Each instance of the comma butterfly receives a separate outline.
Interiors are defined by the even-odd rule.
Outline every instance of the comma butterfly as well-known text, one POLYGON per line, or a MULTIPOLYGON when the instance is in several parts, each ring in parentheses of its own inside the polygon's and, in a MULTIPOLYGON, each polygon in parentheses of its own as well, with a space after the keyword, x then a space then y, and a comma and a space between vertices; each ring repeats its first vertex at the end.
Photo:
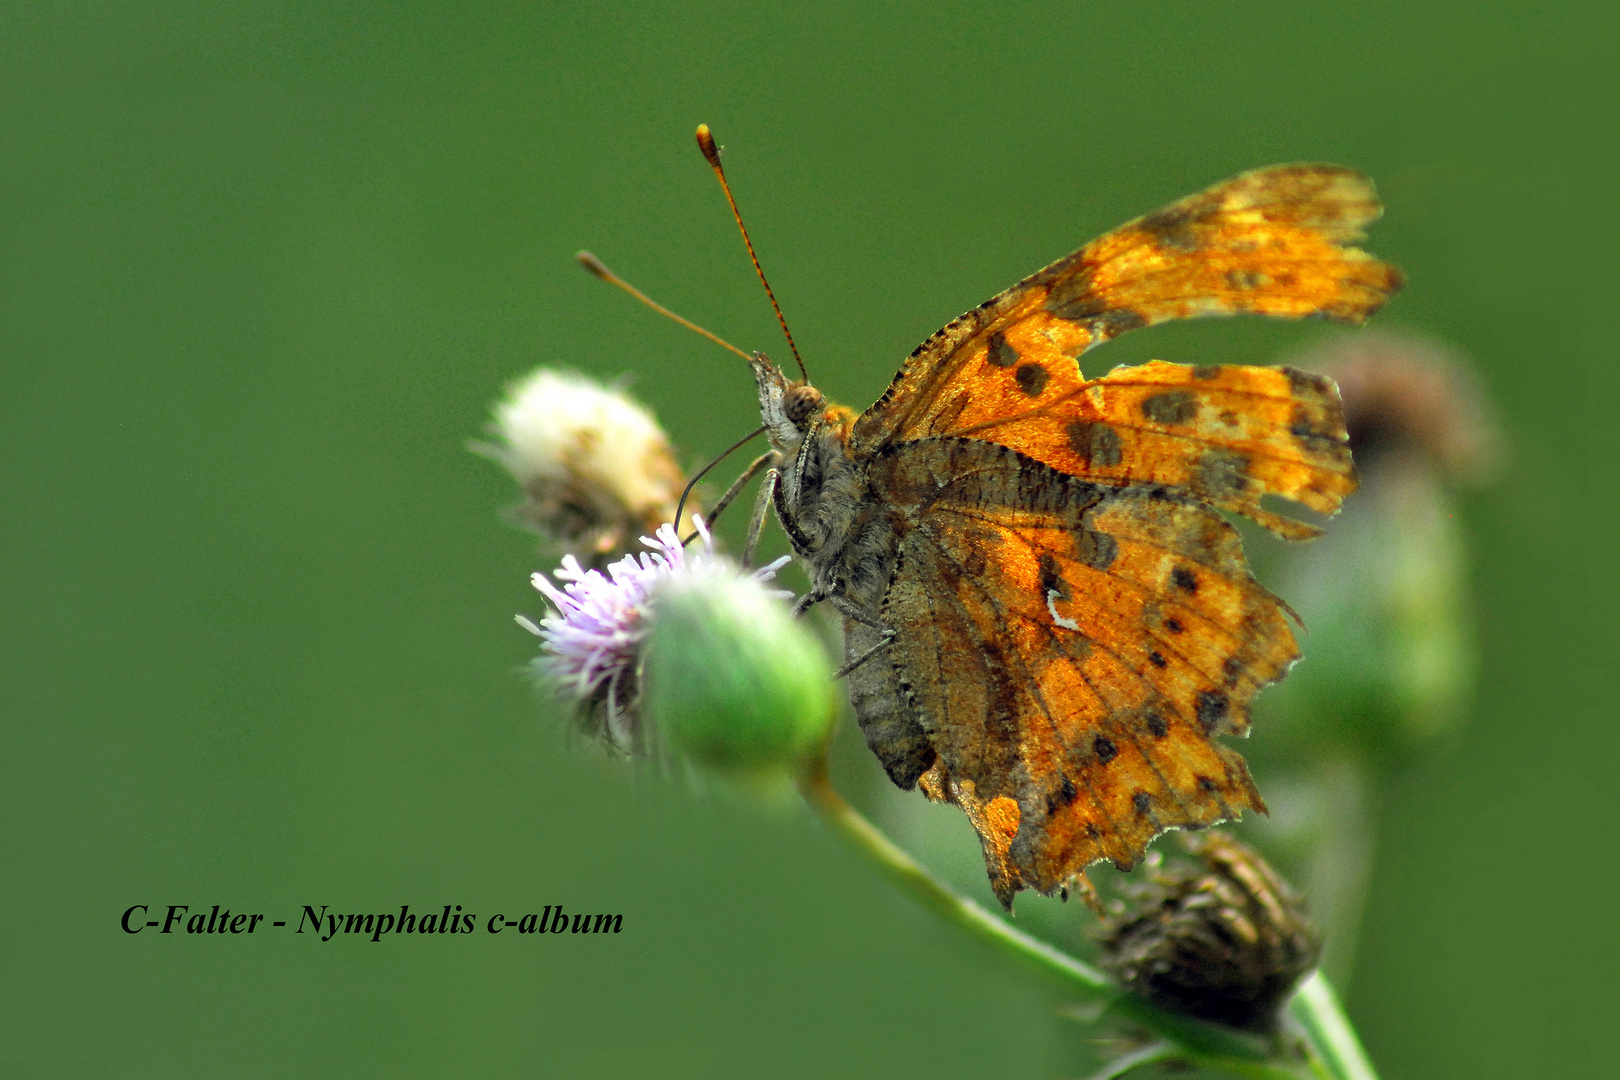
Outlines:
MULTIPOLYGON (((1120 333, 1172 319, 1249 313, 1361 322, 1402 285, 1400 272, 1353 245, 1382 210, 1368 178, 1333 164, 1291 164, 1250 171, 1118 228, 965 313, 918 346, 876 403, 858 416, 755 353, 751 360, 771 450, 761 501, 768 499, 813 583, 800 608, 825 599, 844 616, 849 693, 867 742, 895 784, 962 807, 981 839, 992 888, 1008 909, 1018 890, 1085 887, 1083 868, 1105 858, 1128 870, 1165 829, 1208 825, 1265 806, 1242 759, 1215 737, 1246 734, 1253 695, 1282 676, 1300 654, 1280 602, 1249 574, 1236 530, 1218 511, 1238 512, 1286 539, 1309 539, 1321 530, 1261 506, 1269 494, 1330 515, 1356 484, 1337 388, 1330 379, 1285 367, 1194 366, 1154 361, 1085 379, 1076 358, 1120 333)), ((717 149, 705 126, 697 140, 724 185, 717 149)))

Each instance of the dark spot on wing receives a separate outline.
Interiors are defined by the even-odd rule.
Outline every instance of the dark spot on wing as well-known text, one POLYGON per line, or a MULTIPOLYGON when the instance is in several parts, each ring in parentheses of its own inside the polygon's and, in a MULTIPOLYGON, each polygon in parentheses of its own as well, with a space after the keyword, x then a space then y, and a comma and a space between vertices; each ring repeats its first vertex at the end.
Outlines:
POLYGON ((1122 446, 1120 438, 1116 430, 1105 422, 1076 420, 1069 423, 1066 428, 1070 448, 1091 467, 1107 467, 1118 465, 1122 458, 1122 446))
POLYGON ((1310 410, 1302 405, 1297 405, 1293 411, 1289 432, 1308 448, 1312 450, 1341 445, 1343 441, 1331 432, 1320 430, 1315 426, 1310 410))
POLYGON ((1139 223, 1138 227, 1152 235, 1161 248, 1179 252, 1189 252, 1197 250, 1202 244, 1194 225, 1195 216, 1192 210, 1184 207, 1170 207, 1144 217, 1139 223))
POLYGON ((1076 557, 1084 564, 1101 571, 1106 571, 1112 564, 1118 554, 1118 542, 1112 535, 1098 531, 1082 529, 1077 532, 1075 538, 1076 557))
POLYGON ((1049 374, 1043 365, 1031 362, 1019 365, 1014 372, 1015 380, 1021 391, 1028 396, 1035 397, 1039 396, 1046 386, 1049 380, 1049 374))
POLYGON ((1296 396, 1305 397, 1327 396, 1331 382, 1327 377, 1285 366, 1281 368, 1288 380, 1291 393, 1296 396))
POLYGON ((1131 330, 1147 325, 1147 317, 1132 309, 1112 306, 1112 301, 1090 292, 1090 282, 1083 275, 1065 288, 1061 286, 1050 295, 1044 305, 1045 309, 1055 317, 1083 324, 1097 342, 1109 339, 1131 330))
POLYGON ((1149 812, 1152 804, 1152 796, 1147 791, 1138 789, 1133 796, 1133 804, 1136 811, 1140 814, 1145 814, 1149 812))
POLYGON ((1175 567, 1171 573, 1172 583, 1178 588, 1190 594, 1197 592, 1198 582, 1193 573, 1184 567, 1175 567))
POLYGON ((1157 651, 1151 651, 1148 656, 1148 662, 1157 668, 1163 669, 1167 667, 1167 661, 1165 657, 1157 651))
POLYGON ((1210 380, 1219 377, 1222 372, 1222 365, 1198 365, 1193 368, 1193 374, 1194 378, 1202 380, 1210 380))
POLYGON ((1158 711, 1148 710, 1145 715, 1145 720, 1151 734, 1156 738, 1164 738, 1168 733, 1168 724, 1162 715, 1158 711))
POLYGON ((1073 295, 1071 290, 1056 291, 1048 297, 1044 305, 1045 309, 1056 317, 1071 321, 1082 322, 1091 320, 1103 315, 1111 310, 1107 301, 1102 298, 1084 291, 1086 286, 1082 285, 1077 295, 1073 295))
POLYGON ((1205 776, 1197 776, 1197 782, 1199 787, 1206 792, 1215 792, 1218 788, 1216 781, 1209 777, 1205 776))
POLYGON ((1093 749, 1100 763, 1106 765, 1117 755, 1118 751, 1116 745, 1104 735, 1099 735, 1094 738, 1093 749))
POLYGON ((1061 775, 1061 784, 1057 790, 1047 792, 1045 799, 1045 810, 1048 817, 1054 816, 1058 811, 1074 802, 1078 794, 1076 787, 1067 775, 1061 775))
POLYGON ((990 334, 986 358, 987 362, 996 367, 1003 368, 1011 367, 1017 362, 1019 355, 1015 349, 1009 345, 1002 331, 997 331, 990 334))
POLYGON ((1227 717, 1229 710, 1229 701, 1226 694, 1216 691, 1200 691, 1196 697, 1195 708, 1198 722, 1206 733, 1210 732, 1227 717))
POLYGON ((1044 600, 1052 591, 1056 591, 1062 595, 1066 595, 1066 589, 1056 562, 1051 554, 1043 552, 1040 556, 1038 562, 1039 578, 1039 587, 1044 600))
POLYGON ((1231 495, 1245 490, 1249 483, 1248 474, 1249 460, 1246 455, 1228 450, 1212 448, 1201 455, 1194 469, 1195 490, 1202 494, 1218 497, 1231 495))
POLYGON ((1197 413, 1198 403, 1194 395, 1185 390, 1175 390, 1152 395, 1143 400, 1140 407, 1142 414, 1152 422, 1163 425, 1185 424, 1193 420, 1197 413))
POLYGON ((1165 620, 1163 624, 1170 632, 1178 634, 1184 632, 1184 627, 1178 619, 1172 617, 1165 620))
POLYGON ((1246 291, 1263 287, 1271 281, 1268 275, 1258 271, 1246 269, 1231 269, 1224 275, 1229 286, 1235 290, 1246 291))
POLYGON ((1145 326, 1148 321, 1145 316, 1134 310, 1126 308, 1117 308, 1105 312, 1092 319, 1089 325, 1090 332, 1101 341, 1115 337, 1125 332, 1145 326))
POLYGON ((1229 684, 1237 682, 1238 676, 1244 671, 1244 664, 1236 657, 1228 657, 1223 663, 1223 672, 1229 684))

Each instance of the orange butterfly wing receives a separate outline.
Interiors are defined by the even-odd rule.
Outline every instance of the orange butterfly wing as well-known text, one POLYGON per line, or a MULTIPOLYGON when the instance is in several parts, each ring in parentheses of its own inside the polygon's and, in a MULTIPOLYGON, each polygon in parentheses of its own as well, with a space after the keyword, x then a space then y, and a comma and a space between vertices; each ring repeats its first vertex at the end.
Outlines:
MULTIPOLYGON (((1177 487, 1218 508, 1241 513, 1288 539, 1310 539, 1322 530, 1261 507, 1262 495, 1279 495, 1331 516, 1356 485, 1337 389, 1328 378, 1291 369, 1242 366, 1195 367, 1154 361, 1116 370, 1097 380, 1075 381, 1072 387, 1001 418, 964 423, 948 433, 995 442, 1017 449, 1064 472, 1110 483, 1152 483, 1177 487)), ((1074 368, 1072 361, 1057 355, 1052 362, 1074 368)))
MULTIPOLYGON (((1399 272, 1350 245, 1381 210, 1368 180, 1342 167, 1301 165, 1253 171, 1123 226, 962 316, 918 347, 885 395, 853 425, 849 449, 867 460, 870 488, 902 515, 898 559, 883 602, 882 622, 899 630, 888 663, 869 663, 851 673, 852 699, 872 747, 897 782, 961 804, 981 837, 993 886, 1005 904, 1023 886, 1051 892, 1099 858, 1132 865, 1166 827, 1208 824, 1263 805, 1240 758, 1214 741, 1216 734, 1246 732, 1253 694, 1284 673, 1299 652, 1277 601, 1248 575, 1236 534, 1212 508, 1241 512, 1286 537, 1307 538, 1320 530, 1261 508, 1261 496, 1274 493, 1329 514, 1355 485, 1337 392, 1329 380, 1285 369, 1144 364, 1086 382, 1074 360, 1081 352, 1126 330, 1174 318, 1245 313, 1361 321, 1401 285, 1399 272)), ((876 643, 875 630, 849 619, 846 644, 852 658, 876 643)))
POLYGON ((1317 531, 1260 509, 1260 495, 1278 494, 1329 514, 1354 486, 1335 390, 1325 379, 1244 367, 1197 368, 1151 363, 1087 382, 1073 361, 1084 351, 1129 329, 1177 318, 1248 313, 1361 321, 1402 285, 1399 271, 1351 245, 1381 210, 1369 180, 1336 166, 1292 165, 1252 171, 1127 224, 1019 283, 941 330, 914 352, 881 399, 857 421, 850 444, 857 454, 909 439, 952 433, 1009 445, 1066 472, 1112 481, 1174 484, 1298 539, 1317 531), (1202 445, 1189 453, 1189 437, 1202 445))
MULTIPOLYGON (((1259 687, 1279 677, 1298 653, 1276 602, 1246 571, 1236 530, 1198 501, 1160 489, 1107 487, 1072 478, 1008 449, 972 439, 930 438, 897 446, 871 463, 871 482, 891 495, 900 521, 897 563, 883 603, 882 621, 902 630, 887 652, 907 706, 938 755, 932 784, 945 783, 981 829, 993 883, 1005 903, 1022 886, 1051 891, 1098 858, 1130 866, 1166 826, 1208 824, 1263 805, 1239 756, 1212 741, 1213 734, 1246 732, 1249 702, 1259 687)), ((884 676, 851 674, 857 690, 884 676)))

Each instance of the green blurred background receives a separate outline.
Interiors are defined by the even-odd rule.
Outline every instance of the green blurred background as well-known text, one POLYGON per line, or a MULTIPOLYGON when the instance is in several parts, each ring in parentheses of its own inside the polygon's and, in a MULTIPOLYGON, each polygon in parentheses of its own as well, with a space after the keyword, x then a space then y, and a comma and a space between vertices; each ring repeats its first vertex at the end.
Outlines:
MULTIPOLYGON (((963 309, 1106 228, 1244 168, 1286 160, 1336 160, 1374 175, 1390 208, 1370 246, 1407 269, 1411 283, 1378 320, 1439 335, 1473 356, 1503 414, 1513 456, 1495 486, 1469 497, 1484 675, 1472 721, 1390 786, 1349 1009, 1386 1077, 1590 1076, 1614 1070, 1615 759, 1612 523, 1616 401, 1613 28, 1573 8, 1479 5, 822 4, 603 5, 140 3, 0 6, 0 692, 4 814, 0 854, 0 1072, 15 1076, 550 1075, 1077 1075, 1092 1030, 1054 1018, 1051 990, 932 922, 793 809, 768 812, 613 768, 573 748, 516 674, 533 649, 511 613, 536 610, 534 541, 497 517, 516 494, 508 478, 466 450, 503 384, 541 362, 633 379, 695 465, 755 423, 749 381, 737 360, 582 275, 570 256, 584 246, 655 297, 747 348, 783 351, 692 129, 713 124, 761 254, 819 386, 856 407, 870 403, 914 344, 963 309), (298 907, 611 911, 625 915, 618 937, 359 939, 126 937, 117 917, 133 903, 224 906, 295 918, 298 907)), ((1159 327, 1110 345, 1092 361, 1272 362, 1322 329, 1251 321, 1159 327)))

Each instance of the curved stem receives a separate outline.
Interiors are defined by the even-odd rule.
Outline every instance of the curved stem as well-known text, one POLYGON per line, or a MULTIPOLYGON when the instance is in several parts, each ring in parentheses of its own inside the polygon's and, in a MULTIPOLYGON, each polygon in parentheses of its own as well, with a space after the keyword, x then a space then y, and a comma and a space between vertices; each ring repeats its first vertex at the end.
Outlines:
POLYGON ((1157 1041, 1119 1057, 1110 1062, 1100 1071, 1092 1075, 1088 1080, 1117 1080, 1135 1069, 1148 1065, 1175 1060, 1177 1048, 1166 1041, 1157 1041))
POLYGON ((1325 1075, 1336 1080, 1378 1080, 1377 1073, 1343 1011, 1332 988, 1319 969, 1306 977, 1289 1003, 1288 1012, 1303 1030, 1316 1058, 1325 1069, 1325 1075))
POLYGON ((822 818, 866 855, 901 889, 949 922, 963 928, 1063 982, 1071 992, 1077 991, 1088 1001, 1110 1005, 1122 992, 1102 972, 1015 928, 971 900, 953 893, 889 840, 834 789, 824 771, 805 779, 800 789, 822 818))
POLYGON ((1014 927, 970 899, 959 896, 927 872, 871 824, 833 788, 824 770, 819 770, 801 781, 801 791, 822 818, 875 864, 891 881, 942 918, 1062 983, 1066 990, 1159 1032, 1192 1056, 1209 1056, 1261 1062, 1270 1057, 1270 1047, 1258 1037, 1175 1014, 1126 993, 1095 968, 1014 927))
MULTIPOLYGON (((1150 1029, 1167 1042, 1179 1058, 1243 1076, 1276 1080, 1298 1080, 1299 1063, 1281 1060, 1272 1040, 1168 1011, 1123 991, 1099 970, 1014 927, 970 899, 958 895, 925 870, 870 823, 833 788, 823 762, 799 782, 804 798, 826 823, 862 853, 899 888, 945 920, 1060 983, 1070 993, 1150 1029)), ((1325 979, 1313 972, 1288 1007, 1290 1013, 1303 1030, 1314 1073, 1329 1080, 1378 1080, 1325 979)))

